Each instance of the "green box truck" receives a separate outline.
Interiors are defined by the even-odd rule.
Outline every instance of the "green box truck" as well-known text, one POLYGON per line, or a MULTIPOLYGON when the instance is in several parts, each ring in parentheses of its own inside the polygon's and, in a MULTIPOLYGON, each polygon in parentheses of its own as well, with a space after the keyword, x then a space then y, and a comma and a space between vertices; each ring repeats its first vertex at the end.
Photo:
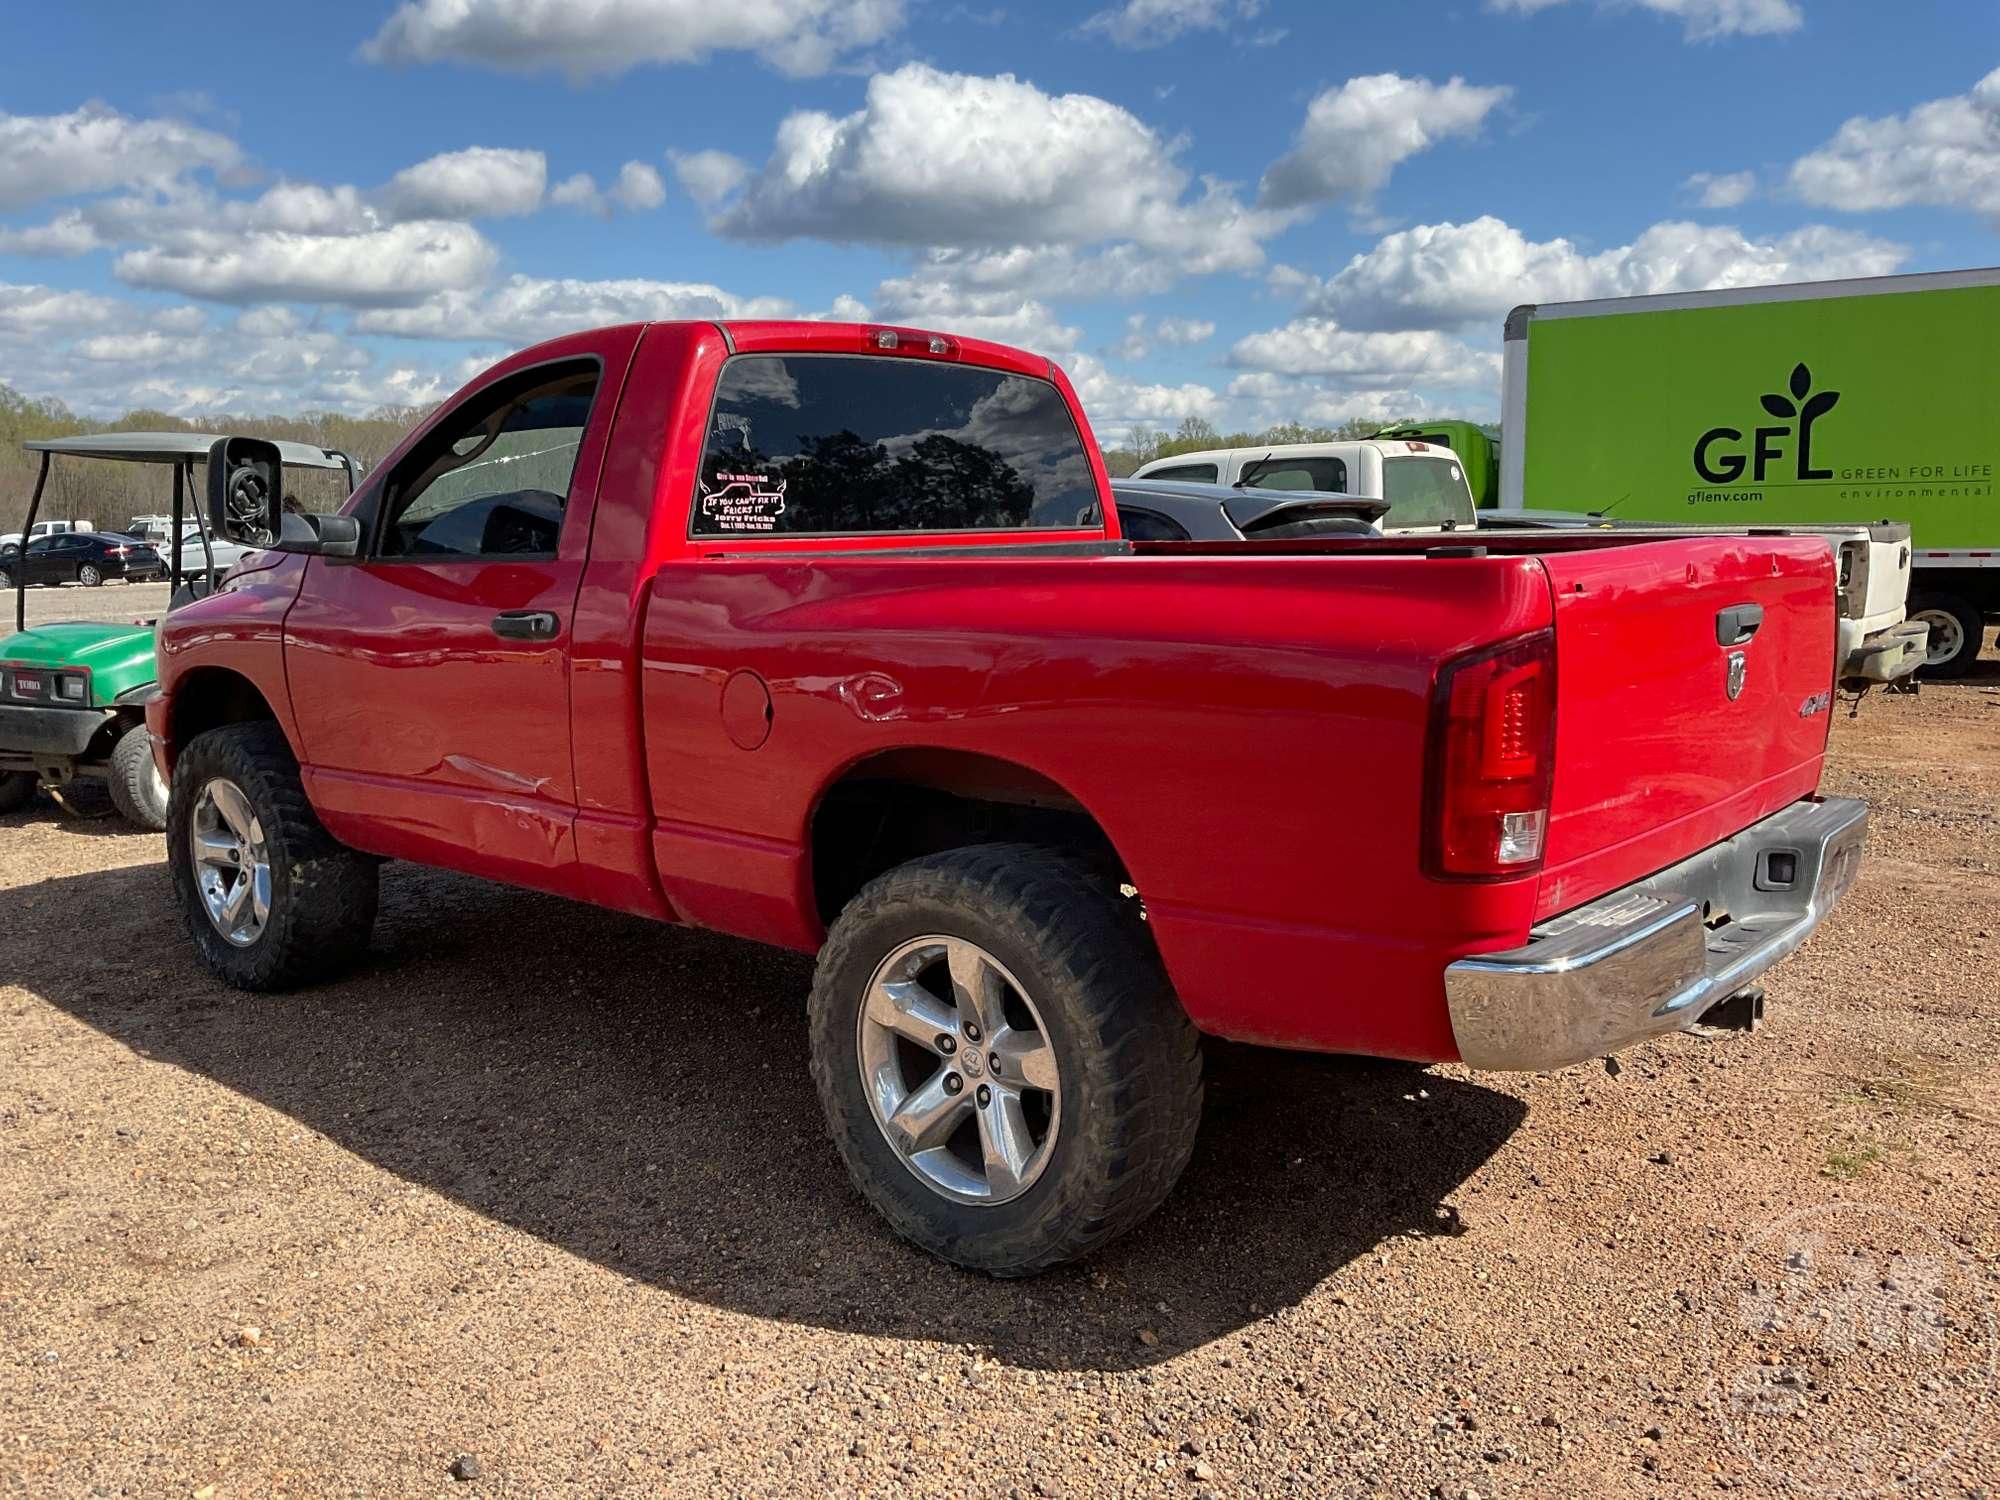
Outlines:
POLYGON ((1879 520, 1909 523, 1910 534, 1909 618, 1929 625, 1928 675, 1961 675, 1974 664, 1986 619, 2000 614, 2000 508, 1995 501, 1995 471, 2000 462, 2000 268, 1516 307, 1505 326, 1499 508, 1601 512, 1622 519, 1748 527, 1879 520))

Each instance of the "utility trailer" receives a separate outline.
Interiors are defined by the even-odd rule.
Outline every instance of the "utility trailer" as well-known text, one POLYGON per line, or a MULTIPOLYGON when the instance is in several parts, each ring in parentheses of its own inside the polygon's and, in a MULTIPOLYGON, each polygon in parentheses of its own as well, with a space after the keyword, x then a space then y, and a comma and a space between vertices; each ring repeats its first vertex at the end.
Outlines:
POLYGON ((1908 619, 1928 626, 1925 667, 1929 676, 1962 676, 1978 657, 1985 620, 2000 615, 2000 512, 1993 489, 2000 456, 2000 388, 1991 371, 2000 312, 2000 267, 1957 271, 1520 306, 1505 325, 1499 507, 1594 512, 1619 519, 1755 527, 1885 521, 1909 523, 1906 558, 1893 538, 1869 537, 1869 573, 1910 566, 1908 619))

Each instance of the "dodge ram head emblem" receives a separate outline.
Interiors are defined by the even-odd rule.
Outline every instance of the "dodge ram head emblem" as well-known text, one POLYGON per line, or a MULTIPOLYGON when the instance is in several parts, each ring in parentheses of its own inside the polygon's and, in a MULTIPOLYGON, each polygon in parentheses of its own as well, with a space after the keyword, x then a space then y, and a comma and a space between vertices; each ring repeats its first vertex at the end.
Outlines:
POLYGON ((1726 687, 1727 697, 1731 702, 1739 699, 1744 689, 1747 672, 1747 654, 1741 651, 1732 651, 1727 658, 1726 687))

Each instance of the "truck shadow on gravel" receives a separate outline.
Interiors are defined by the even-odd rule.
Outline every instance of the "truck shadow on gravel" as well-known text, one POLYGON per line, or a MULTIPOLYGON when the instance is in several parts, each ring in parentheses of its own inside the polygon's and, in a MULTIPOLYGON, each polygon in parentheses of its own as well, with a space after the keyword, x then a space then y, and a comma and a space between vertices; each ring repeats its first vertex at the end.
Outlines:
POLYGON ((195 964, 170 905, 165 868, 146 864, 22 888, 12 933, 19 984, 148 1059, 201 1075, 274 1109, 398 1177, 621 1274, 728 1310, 861 1334, 963 1343, 1019 1366, 1065 1370, 1132 1370, 1227 1337, 1302 1300, 1323 1278, 1395 1237, 1459 1233, 1480 1214, 1443 1205, 1519 1125, 1526 1107, 1512 1096, 1413 1069, 1220 1045, 1209 1050, 1209 1107, 1195 1161, 1163 1211, 1133 1234, 1084 1263, 1025 1282, 1002 1282, 949 1268, 895 1239, 854 1192, 823 1130, 804 1049, 809 960, 706 933, 681 931, 451 875, 392 865, 385 870, 382 917, 368 963, 342 981, 288 997, 249 997, 216 985, 195 964))

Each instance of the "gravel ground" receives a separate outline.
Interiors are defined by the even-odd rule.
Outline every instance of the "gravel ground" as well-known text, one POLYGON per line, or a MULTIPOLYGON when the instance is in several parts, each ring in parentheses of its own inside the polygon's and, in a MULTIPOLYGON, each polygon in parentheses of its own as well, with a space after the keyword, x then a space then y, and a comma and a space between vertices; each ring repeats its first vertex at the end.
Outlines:
MULTIPOLYGON (((70 584, 53 587, 37 587, 26 590, 27 620, 30 625, 57 621, 86 620, 122 623, 155 618, 165 610, 170 591, 165 583, 132 584, 111 582, 94 588, 70 584)), ((11 589, 0 593, 5 609, 4 634, 12 631, 14 593, 11 589)))
POLYGON ((2000 1408, 1992 1388, 2000 1197, 2000 668, 1969 684, 1871 700, 1836 724, 1828 788, 1874 804, 1869 860, 1853 896, 1769 985, 1770 1022, 1757 1035, 1679 1036, 1602 1064, 1524 1078, 1213 1048, 1209 1116, 1191 1172, 1155 1221, 1090 1262, 1021 1284, 960 1274, 894 1241, 852 1192, 822 1135, 802 1045, 808 966, 797 958, 409 867, 389 866, 373 962, 346 981, 285 999, 230 993, 198 973, 171 914, 158 840, 39 806, 0 825, 0 1489, 39 1495, 608 1494, 1678 1495, 1685 1492, 1983 1494, 2000 1473, 2000 1408))

